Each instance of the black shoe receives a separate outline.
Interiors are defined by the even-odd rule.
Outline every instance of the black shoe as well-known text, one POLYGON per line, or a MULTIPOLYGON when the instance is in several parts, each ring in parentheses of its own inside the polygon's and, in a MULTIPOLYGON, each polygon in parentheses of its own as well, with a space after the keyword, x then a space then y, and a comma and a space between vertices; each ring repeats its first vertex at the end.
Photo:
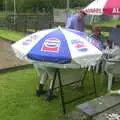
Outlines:
POLYGON ((48 89, 46 96, 47 101, 50 101, 57 97, 58 96, 53 95, 53 91, 50 89, 48 89))
POLYGON ((38 89, 36 91, 36 96, 38 96, 38 97, 45 94, 46 92, 47 91, 43 90, 42 91, 38 89))
POLYGON ((36 96, 38 96, 38 97, 46 93, 46 92, 47 91, 43 90, 43 86, 44 85, 40 84, 38 89, 36 91, 36 96))
POLYGON ((46 96, 48 101, 52 100, 52 90, 50 89, 48 89, 46 96))
POLYGON ((116 76, 113 76, 112 81, 112 83, 113 85, 117 83, 118 82, 115 77, 116 76))

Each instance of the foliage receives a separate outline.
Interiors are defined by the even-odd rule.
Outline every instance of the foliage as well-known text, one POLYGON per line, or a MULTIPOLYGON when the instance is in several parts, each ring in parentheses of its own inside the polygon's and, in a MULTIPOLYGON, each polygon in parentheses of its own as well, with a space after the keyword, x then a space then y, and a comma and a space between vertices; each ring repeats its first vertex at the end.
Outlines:
POLYGON ((8 13, 6 12, 0 12, 0 19, 4 19, 4 20, 8 17, 8 13))
MULTIPOLYGON (((66 8, 67 0, 15 0, 16 6, 16 11, 20 13, 21 12, 33 12, 44 11, 48 12, 51 11, 52 8, 66 8)), ((1 0, 0 3, 1 9, 8 11, 14 11, 14 0, 1 0)), ((70 4, 70 6, 71 8, 85 6, 88 2, 88 0, 69 0, 70 4)))
POLYGON ((88 0, 71 0, 70 5, 71 8, 78 7, 82 7, 87 5, 88 4, 88 0))
POLYGON ((0 10, 4 9, 3 8, 3 0, 0 0, 0 10))

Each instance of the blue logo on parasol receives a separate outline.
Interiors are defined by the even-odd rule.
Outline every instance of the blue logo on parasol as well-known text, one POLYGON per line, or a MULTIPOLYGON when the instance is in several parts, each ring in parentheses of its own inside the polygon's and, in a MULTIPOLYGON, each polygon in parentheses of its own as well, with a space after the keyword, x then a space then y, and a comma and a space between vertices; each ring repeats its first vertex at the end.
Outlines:
POLYGON ((46 40, 45 40, 42 46, 41 51, 48 52, 59 52, 60 44, 60 40, 55 38, 50 38, 46 40))

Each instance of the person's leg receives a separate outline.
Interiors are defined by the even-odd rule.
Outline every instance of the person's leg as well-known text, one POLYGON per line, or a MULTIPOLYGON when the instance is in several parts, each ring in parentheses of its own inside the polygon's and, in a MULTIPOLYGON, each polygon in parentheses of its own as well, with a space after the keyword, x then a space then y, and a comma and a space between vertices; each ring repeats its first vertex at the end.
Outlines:
POLYGON ((51 79, 50 83, 49 88, 52 89, 54 76, 55 74, 56 69, 54 68, 49 68, 47 71, 50 81, 51 79))
POLYGON ((54 84, 55 81, 53 80, 55 73, 56 69, 54 68, 44 67, 40 67, 42 68, 37 68, 38 75, 40 76, 39 86, 38 87, 36 93, 37 96, 40 96, 44 94, 45 93, 44 89, 44 85, 45 85, 47 79, 49 79, 49 86, 47 91, 47 95, 48 99, 50 98, 51 99, 53 95, 52 95, 54 84))
POLYGON ((44 88, 45 83, 48 78, 48 76, 47 72, 41 69, 39 69, 40 74, 40 78, 39 85, 37 89, 36 94, 38 96, 40 96, 45 93, 44 88))
POLYGON ((49 86, 47 92, 47 100, 49 100, 53 99, 54 95, 53 96, 53 91, 54 85, 56 78, 53 77, 55 77, 55 73, 56 69, 54 68, 47 68, 46 71, 48 75, 49 79, 49 86))
POLYGON ((41 75, 40 79, 39 88, 40 90, 42 88, 43 90, 43 86, 44 86, 47 79, 48 79, 48 75, 46 71, 41 71, 41 75))

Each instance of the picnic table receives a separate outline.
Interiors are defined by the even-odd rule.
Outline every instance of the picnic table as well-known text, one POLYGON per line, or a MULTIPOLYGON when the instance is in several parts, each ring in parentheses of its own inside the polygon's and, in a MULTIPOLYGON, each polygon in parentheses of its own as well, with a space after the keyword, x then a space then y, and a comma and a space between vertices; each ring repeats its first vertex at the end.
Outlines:
POLYGON ((60 92, 62 104, 63 111, 64 115, 66 112, 66 104, 68 104, 72 102, 83 98, 83 97, 87 96, 91 94, 95 94, 96 97, 96 88, 95 79, 93 67, 91 67, 92 72, 92 76, 93 84, 94 91, 88 93, 87 95, 81 96, 77 98, 67 101, 65 101, 64 97, 64 93, 63 86, 65 85, 69 85, 69 84, 81 81, 83 81, 87 78, 86 77, 88 70, 88 66, 82 66, 81 68, 81 65, 75 64, 59 64, 49 63, 43 62, 40 62, 36 63, 36 68, 39 69, 41 67, 51 67, 55 68, 55 72, 53 76, 53 81, 52 90, 53 92, 55 82, 58 82, 58 87, 60 88, 60 92), (68 77, 67 78, 63 76, 63 73, 66 77, 66 73, 68 77), (68 73, 65 72, 68 71, 68 73))
POLYGON ((113 96, 106 94, 106 95, 98 97, 94 99, 88 101, 81 104, 79 104, 77 105, 75 110, 67 115, 68 119, 71 120, 120 120, 120 96, 113 96))

